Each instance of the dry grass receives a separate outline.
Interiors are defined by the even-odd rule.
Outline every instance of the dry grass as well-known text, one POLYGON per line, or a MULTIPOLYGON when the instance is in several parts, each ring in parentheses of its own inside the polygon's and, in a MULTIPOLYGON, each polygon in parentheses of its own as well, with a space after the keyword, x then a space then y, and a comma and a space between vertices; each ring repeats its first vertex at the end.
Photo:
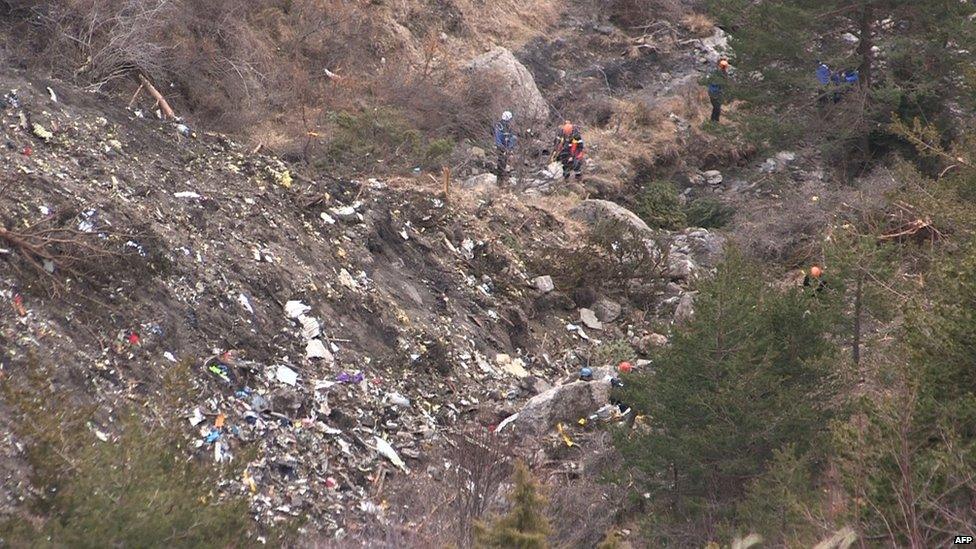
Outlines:
POLYGON ((614 115, 605 128, 592 128, 587 130, 586 137, 595 155, 599 154, 600 172, 607 177, 621 182, 629 177, 632 160, 637 157, 644 156, 669 165, 687 145, 677 122, 671 115, 690 124, 693 132, 698 132, 697 128, 706 119, 708 101, 699 95, 698 86, 690 85, 673 97, 661 99, 651 104, 642 99, 630 100, 617 100, 614 104, 614 115))
POLYGON ((355 112, 378 105, 391 106, 413 117, 422 131, 433 140, 458 128, 482 127, 483 120, 457 114, 477 111, 469 105, 442 105, 445 95, 464 96, 463 90, 445 88, 444 82, 455 82, 459 65, 494 44, 515 50, 553 28, 565 8, 554 0, 500 0, 486 4, 478 0, 353 2, 342 0, 296 0, 267 2, 252 9, 232 0, 95 0, 72 2, 14 0, 9 2, 11 33, 25 37, 4 51, 16 61, 54 68, 55 75, 130 96, 136 87, 130 77, 143 72, 160 85, 178 114, 201 126, 237 134, 271 151, 297 157, 316 145, 307 132, 328 134, 325 112, 355 112))
POLYGON ((700 38, 710 37, 715 31, 715 23, 711 18, 704 14, 700 13, 691 13, 684 16, 681 21, 681 25, 686 29, 694 36, 700 38))

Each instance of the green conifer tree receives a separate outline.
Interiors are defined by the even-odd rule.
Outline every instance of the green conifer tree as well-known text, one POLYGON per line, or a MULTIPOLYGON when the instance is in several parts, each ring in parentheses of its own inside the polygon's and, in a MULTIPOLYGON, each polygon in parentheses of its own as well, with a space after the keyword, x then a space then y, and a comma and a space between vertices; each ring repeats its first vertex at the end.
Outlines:
POLYGON ((482 523, 476 524, 476 547, 492 548, 531 549, 543 549, 547 547, 547 537, 550 532, 550 526, 544 512, 546 500, 540 492, 540 488, 523 462, 518 462, 515 468, 514 487, 510 496, 511 508, 507 514, 498 518, 488 526, 482 523))
POLYGON ((864 155, 883 153, 899 142, 885 130, 895 114, 908 121, 916 117, 939 123, 946 132, 951 124, 950 104, 970 99, 968 79, 961 77, 971 69, 971 50, 976 41, 976 31, 968 18, 976 11, 974 4, 955 0, 775 0, 757 2, 750 0, 711 0, 710 11, 731 34, 730 45, 734 53, 733 65, 738 75, 733 94, 746 101, 744 120, 756 141, 773 141, 781 147, 792 140, 823 144, 828 153, 866 147, 864 155), (835 71, 858 70, 858 85, 821 85, 814 76, 820 60, 835 71))
POLYGON ((700 290, 694 320, 675 334, 671 346, 653 356, 654 372, 632 376, 621 398, 646 418, 647 429, 617 439, 626 459, 644 473, 659 531, 671 533, 654 541, 663 545, 703 545, 722 522, 734 519, 734 503, 743 498, 751 482, 764 473, 777 451, 792 443, 800 455, 816 445, 830 415, 833 389, 829 374, 834 348, 829 339, 829 327, 834 317, 829 295, 796 290, 780 291, 769 288, 757 268, 734 254, 700 290))

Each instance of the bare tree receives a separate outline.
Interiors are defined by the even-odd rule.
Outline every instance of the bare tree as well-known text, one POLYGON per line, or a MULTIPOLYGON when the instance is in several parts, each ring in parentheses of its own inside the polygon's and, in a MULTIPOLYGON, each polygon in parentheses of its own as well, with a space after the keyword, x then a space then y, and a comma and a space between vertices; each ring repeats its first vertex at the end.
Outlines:
POLYGON ((495 498, 502 483, 510 476, 512 468, 510 446, 509 442, 488 430, 483 430, 458 436, 455 440, 453 456, 453 478, 456 496, 454 507, 456 514, 457 541, 462 548, 471 546, 473 526, 476 521, 483 516, 495 498))

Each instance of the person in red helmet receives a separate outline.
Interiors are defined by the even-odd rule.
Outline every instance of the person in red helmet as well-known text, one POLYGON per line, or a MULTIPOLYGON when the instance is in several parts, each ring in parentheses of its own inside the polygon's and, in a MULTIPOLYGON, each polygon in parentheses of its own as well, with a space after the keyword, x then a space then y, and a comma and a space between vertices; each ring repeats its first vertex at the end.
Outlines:
POLYGON ((572 172, 575 173, 576 179, 582 179, 582 171, 585 145, 578 128, 572 122, 567 120, 557 131, 554 143, 554 158, 562 163, 563 175, 564 180, 568 180, 572 172))

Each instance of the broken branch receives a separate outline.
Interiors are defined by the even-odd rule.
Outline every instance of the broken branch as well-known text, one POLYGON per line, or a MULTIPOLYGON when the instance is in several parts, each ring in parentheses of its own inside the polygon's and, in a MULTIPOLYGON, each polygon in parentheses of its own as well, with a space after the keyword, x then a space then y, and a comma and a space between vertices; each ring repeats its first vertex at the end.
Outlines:
POLYGON ((162 95, 150 82, 143 74, 139 74, 138 77, 141 83, 149 92, 158 103, 162 110, 164 115, 170 118, 176 118, 175 113, 166 100, 162 95))

